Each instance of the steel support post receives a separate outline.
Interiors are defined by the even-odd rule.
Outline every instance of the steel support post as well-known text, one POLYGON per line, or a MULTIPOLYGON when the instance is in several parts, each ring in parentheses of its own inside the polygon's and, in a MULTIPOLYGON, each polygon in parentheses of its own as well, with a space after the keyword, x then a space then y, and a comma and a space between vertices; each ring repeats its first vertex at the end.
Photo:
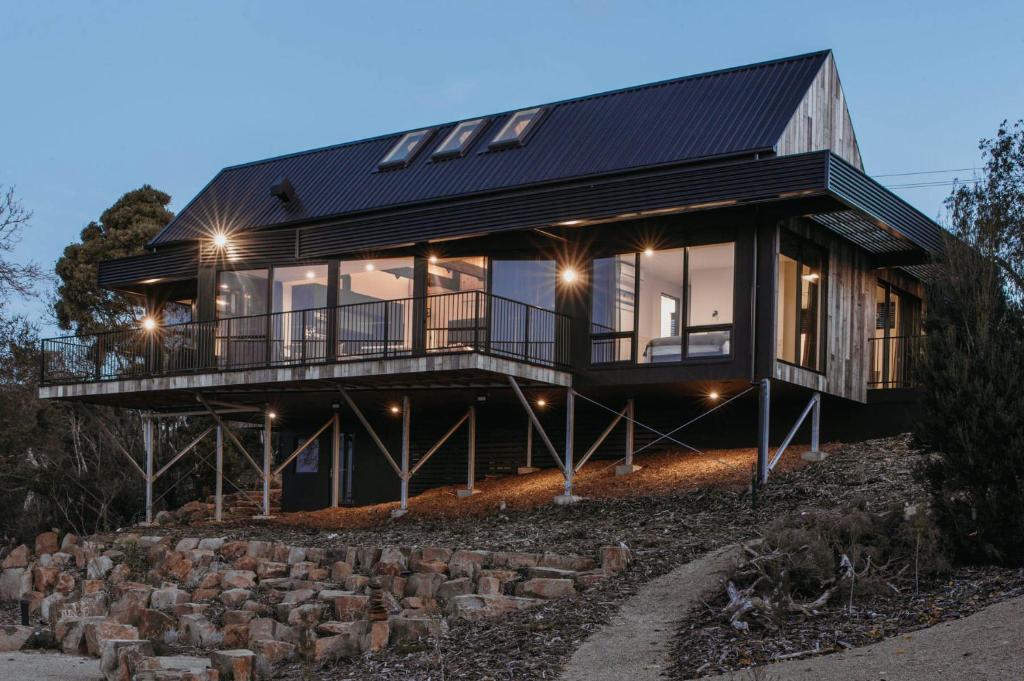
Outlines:
POLYGON ((635 403, 634 398, 628 398, 626 408, 626 436, 624 460, 623 464, 615 468, 616 475, 621 476, 630 474, 640 470, 640 466, 634 465, 635 441, 635 403))
POLYGON ((815 393, 812 399, 811 426, 811 437, 810 450, 802 455, 803 460, 815 462, 823 461, 826 457, 825 453, 820 450, 820 429, 821 407, 821 393, 815 393))
POLYGON ((566 392, 566 434, 563 471, 564 477, 564 489, 563 494, 555 497, 555 503, 564 505, 574 503, 580 499, 572 494, 573 486, 574 469, 573 456, 575 409, 575 391, 570 387, 566 392))
POLYGON ((769 471, 769 438, 770 416, 770 379, 764 378, 760 380, 758 420, 758 441, 756 482, 759 487, 767 483, 769 471))
POLYGON ((270 516, 270 489, 271 469, 272 447, 272 420, 269 409, 264 412, 264 428, 263 461, 262 473, 263 481, 262 506, 263 514, 266 518, 270 516))
POLYGON ((216 440, 215 463, 216 476, 215 483, 215 521, 219 522, 223 520, 223 432, 221 426, 216 426, 216 440))
POLYGON ((537 471, 540 469, 533 466, 533 437, 534 429, 532 421, 528 417, 526 423, 527 427, 526 440, 526 447, 525 466, 522 466, 517 469, 517 474, 522 475, 529 474, 537 471))
POLYGON ((152 414, 146 413, 143 418, 143 431, 145 454, 145 524, 150 526, 153 522, 153 494, 154 472, 154 424, 152 414))
POLYGON ((476 450, 476 411, 475 406, 470 406, 468 413, 468 424, 467 424, 468 436, 467 487, 463 490, 458 490, 457 496, 461 498, 467 498, 479 492, 475 490, 476 450))
POLYGON ((408 496, 410 476, 410 421, 411 417, 410 410, 410 401, 408 395, 404 395, 402 399, 402 426, 401 449, 401 489, 400 510, 402 514, 408 512, 408 496))
POLYGON ((334 405, 334 411, 332 431, 332 470, 331 493, 331 506, 336 509, 339 505, 339 501, 341 478, 341 442, 340 419, 338 409, 338 405, 334 405))

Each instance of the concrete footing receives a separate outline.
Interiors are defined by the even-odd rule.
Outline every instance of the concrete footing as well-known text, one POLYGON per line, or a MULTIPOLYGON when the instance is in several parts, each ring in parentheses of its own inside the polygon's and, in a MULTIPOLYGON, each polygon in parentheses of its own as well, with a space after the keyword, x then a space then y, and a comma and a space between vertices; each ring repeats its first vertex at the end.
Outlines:
POLYGON ((814 451, 809 451, 802 453, 801 457, 804 461, 813 462, 819 462, 823 461, 827 458, 827 454, 825 452, 818 450, 814 451))
POLYGON ((457 498, 468 498, 472 496, 480 493, 480 491, 474 488, 475 489, 461 489, 457 490, 457 498))
POLYGON ((640 470, 643 467, 633 464, 625 464, 621 465, 617 465, 615 468, 615 474, 618 476, 623 476, 632 474, 640 470))
POLYGON ((570 505, 577 503, 583 499, 579 496, 575 495, 569 495, 561 494, 563 495, 558 495, 553 498, 554 503, 561 506, 570 505))
POLYGON ((517 469, 517 475, 525 475, 537 472, 541 469, 537 467, 531 467, 524 466, 517 469))
POLYGON ((272 515, 267 515, 259 514, 257 515, 253 515, 252 518, 254 520, 266 520, 274 518, 274 516, 272 515))
POLYGON ((400 518, 408 513, 408 509, 395 508, 390 513, 390 518, 400 518))

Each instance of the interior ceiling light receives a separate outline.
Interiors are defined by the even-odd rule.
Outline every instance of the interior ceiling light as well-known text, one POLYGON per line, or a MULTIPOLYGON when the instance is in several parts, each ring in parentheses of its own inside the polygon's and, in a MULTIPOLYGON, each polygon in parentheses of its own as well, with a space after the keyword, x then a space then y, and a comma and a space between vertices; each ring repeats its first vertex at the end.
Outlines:
POLYGON ((648 257, 649 257, 653 256, 654 252, 655 251, 651 248, 649 247, 644 249, 644 255, 648 257))
POLYGON ((375 270, 375 267, 373 263, 368 263, 365 265, 365 269, 367 272, 371 272, 375 270))
POLYGON ((438 257, 435 255, 430 255, 428 259, 430 264, 436 264, 438 261, 438 257))
POLYGON ((314 279, 316 275, 314 271, 310 270, 311 271, 307 271, 305 275, 307 279, 314 279))

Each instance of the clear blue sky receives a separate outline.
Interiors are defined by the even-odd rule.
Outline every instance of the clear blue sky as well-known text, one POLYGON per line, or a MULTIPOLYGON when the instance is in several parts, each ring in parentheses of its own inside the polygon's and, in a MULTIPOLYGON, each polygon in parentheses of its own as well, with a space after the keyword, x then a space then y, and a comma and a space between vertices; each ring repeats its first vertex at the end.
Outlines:
MULTIPOLYGON (((875 175, 977 166, 977 139, 992 134, 1002 119, 1024 117, 1024 3, 1018 1, 844 2, 614 2, 610 0, 563 2, 296 2, 33 2, 0 0, 0 64, 4 65, 0 113, 0 184, 15 184, 22 200, 36 215, 15 256, 50 266, 85 225, 127 190, 149 183, 171 194, 177 211, 223 166, 408 128, 708 70, 833 48, 868 172, 875 175)), ((929 216, 937 216, 949 186, 895 189, 929 216)), ((888 184, 948 179, 947 175, 880 178, 888 184)), ((43 311, 42 301, 16 307, 43 311)))

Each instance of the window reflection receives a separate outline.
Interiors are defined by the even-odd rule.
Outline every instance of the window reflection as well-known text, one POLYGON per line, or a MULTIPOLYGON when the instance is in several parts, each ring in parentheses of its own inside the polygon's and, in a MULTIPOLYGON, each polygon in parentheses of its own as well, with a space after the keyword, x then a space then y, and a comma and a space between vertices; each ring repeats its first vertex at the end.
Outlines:
POLYGON ((414 263, 411 257, 346 261, 339 263, 337 330, 339 356, 343 358, 371 355, 382 356, 408 354, 412 348, 412 302, 414 275, 414 263))
POLYGON ((225 271, 219 273, 217 287, 216 306, 217 328, 216 333, 215 352, 220 367, 241 367, 264 363, 267 357, 266 343, 267 325, 266 315, 268 307, 268 272, 265 268, 257 270, 225 271))
POLYGON ((271 319, 272 349, 271 359, 276 363, 299 361, 321 360, 326 358, 327 323, 327 265, 304 265, 289 267, 278 267, 273 269, 272 300, 274 314, 271 319))
POLYGON ((592 308, 591 331, 596 337, 592 344, 592 362, 599 363, 629 361, 632 357, 632 336, 614 335, 632 333, 634 326, 636 287, 636 254, 626 254, 593 260, 592 308))
POLYGON ((440 258, 428 264, 427 309, 426 341, 428 351, 468 350, 478 347, 484 342, 486 330, 484 326, 485 297, 473 292, 486 290, 487 276, 487 258, 480 256, 457 258, 440 258))
POLYGON ((516 357, 550 362, 554 360, 555 336, 555 317, 548 312, 555 308, 556 264, 553 260, 494 260, 492 264, 492 293, 496 296, 491 300, 490 321, 490 339, 492 351, 516 357))

